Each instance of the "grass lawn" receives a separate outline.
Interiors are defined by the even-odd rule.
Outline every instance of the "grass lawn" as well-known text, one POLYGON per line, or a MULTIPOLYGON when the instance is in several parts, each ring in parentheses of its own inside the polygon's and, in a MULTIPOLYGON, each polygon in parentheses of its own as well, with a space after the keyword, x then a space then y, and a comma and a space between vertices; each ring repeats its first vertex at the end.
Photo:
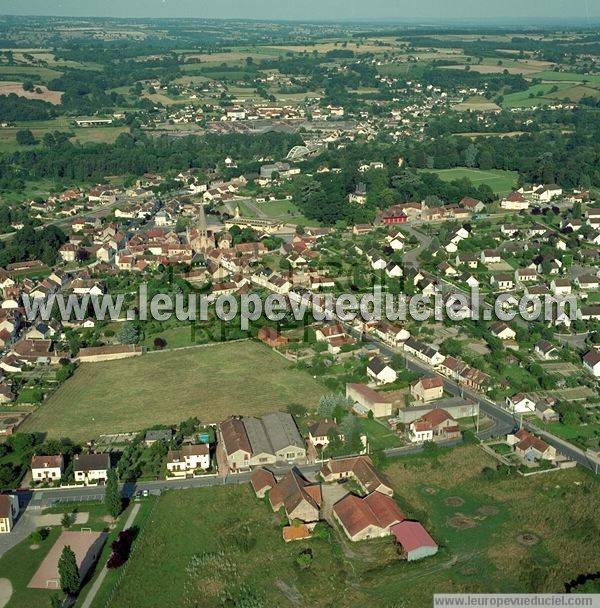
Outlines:
POLYGON ((535 424, 555 435, 561 438, 571 442, 583 449, 591 448, 596 450, 600 444, 600 423, 594 422, 584 425, 574 425, 564 424, 559 422, 555 423, 542 423, 536 420, 535 424))
POLYGON ((477 446, 465 446, 442 452, 434 459, 421 456, 397 458, 385 472, 396 492, 396 499, 407 506, 406 512, 423 522, 441 548, 440 553, 430 560, 415 564, 404 575, 382 580, 380 590, 388 597, 405 592, 406 606, 430 606, 432 589, 438 592, 564 592, 564 583, 587 571, 597 571, 600 564, 594 539, 598 537, 598 526, 595 514, 600 506, 600 484, 590 472, 580 468, 536 476, 525 479, 517 475, 488 481, 481 476, 482 467, 496 467, 496 461, 482 452, 477 446), (524 533, 534 534, 534 544, 528 545, 518 536, 524 533))
POLYGON ((179 348, 193 345, 200 342, 196 340, 191 327, 188 325, 177 325, 179 326, 174 326, 152 335, 148 336, 144 342, 146 346, 153 348, 154 338, 161 337, 166 341, 168 349, 179 348))
POLYGON ((564 582, 598 569, 597 543, 598 525, 595 516, 600 505, 600 487, 594 476, 579 468, 525 479, 517 475, 489 481, 481 477, 482 468, 497 463, 475 446, 465 446, 451 450, 440 450, 435 456, 404 457, 393 460, 385 472, 395 490, 395 497, 408 516, 422 521, 441 547, 437 556, 409 564, 398 559, 391 537, 350 544, 336 528, 331 539, 285 544, 281 537, 279 516, 272 513, 269 506, 255 498, 248 484, 164 493, 139 540, 137 551, 110 605, 115 608, 218 606, 220 597, 229 596, 231 605, 271 606, 307 606, 324 607, 369 606, 419 608, 430 605, 433 592, 564 592, 564 582), (312 566, 302 570, 295 561, 299 553, 312 550, 312 566))
MULTIPOLYGON (((117 528, 112 531, 104 548, 93 574, 83 586, 74 606, 77 608, 81 606, 85 600, 92 585, 112 552, 111 547, 112 541, 118 536, 118 532, 123 528, 134 503, 125 510, 119 518, 117 528)), ((122 573, 122 569, 110 569, 108 572, 104 581, 95 597, 92 607, 104 608, 111 592, 122 573)), ((158 498, 152 496, 142 500, 140 509, 137 514, 133 523, 133 528, 137 529, 138 534, 143 530, 148 521, 157 499, 158 498)), ((83 504, 80 510, 84 510, 83 504)))
POLYGON ((284 409, 289 403, 296 402, 312 408, 327 389, 306 372, 298 370, 280 356, 261 344, 248 341, 179 351, 163 351, 132 359, 84 364, 26 422, 22 430, 47 432, 50 437, 68 437, 77 441, 93 438, 101 434, 139 430, 155 424, 172 424, 196 415, 204 422, 217 422, 231 414, 258 415, 271 411, 284 409))
POLYGON ((444 181, 450 181, 464 178, 468 178, 475 186, 482 184, 488 184, 496 194, 502 194, 510 192, 516 185, 518 176, 516 172, 500 170, 482 170, 478 169, 457 167, 450 169, 425 169, 424 171, 435 173, 444 181))
POLYGON ((229 486, 171 492, 163 495, 139 543, 137 552, 109 606, 117 608, 156 608, 218 606, 223 595, 232 595, 231 606, 293 606, 292 597, 302 606, 331 606, 332 598, 356 597, 357 592, 351 589, 345 590, 347 571, 337 544, 319 540, 286 544, 282 539, 279 519, 265 502, 256 499, 248 483, 241 486, 229 486), (313 564, 303 571, 295 563, 297 556, 308 547, 313 551, 313 564))
POLYGON ((501 106, 505 108, 537 106, 544 105, 557 102, 557 98, 548 96, 561 92, 558 98, 562 99, 566 95, 565 90, 573 86, 567 82, 561 82, 559 83, 551 83, 534 85, 525 90, 505 95, 501 106), (554 92, 551 90, 556 87, 558 91, 554 92))
POLYGON ((256 203, 257 207, 270 218, 276 218, 292 224, 298 224, 314 226, 318 226, 320 224, 314 220, 310 220, 303 215, 298 208, 292 201, 284 200, 279 200, 262 203, 256 203))
POLYGON ((82 144, 89 143, 113 143, 120 134, 127 131, 128 127, 99 127, 79 128, 73 127, 65 120, 59 119, 52 121, 42 121, 28 125, 21 122, 19 126, 0 129, 0 152, 12 152, 18 150, 32 150, 36 148, 29 146, 19 146, 16 141, 16 133, 22 129, 29 129, 37 140, 40 142, 44 135, 59 130, 67 131, 74 134, 73 140, 82 144))
POLYGON ((397 434, 376 420, 371 420, 367 418, 359 418, 360 427, 362 432, 366 434, 368 439, 371 451, 377 451, 394 447, 401 446, 402 442, 397 434))
POLYGON ((0 80, 15 80, 21 78, 39 77, 42 82, 46 83, 61 76, 63 74, 56 70, 50 69, 45 67, 37 66, 7 65, 5 64, 0 66, 0 80))

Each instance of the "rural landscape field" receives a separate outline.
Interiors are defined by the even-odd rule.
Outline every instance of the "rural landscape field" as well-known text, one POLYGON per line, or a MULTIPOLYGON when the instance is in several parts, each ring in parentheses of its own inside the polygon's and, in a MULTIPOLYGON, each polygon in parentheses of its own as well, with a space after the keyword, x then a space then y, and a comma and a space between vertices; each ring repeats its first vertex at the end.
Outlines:
POLYGON ((0 608, 426 608, 430 606, 569 605, 600 606, 600 30, 600 2, 447 0, 234 1, 3 0, 0 4, 0 608))
POLYGON ((593 477, 570 471, 552 479, 542 477, 531 483, 522 479, 483 481, 482 470, 494 462, 483 458, 476 446, 438 455, 434 460, 414 458, 395 462, 386 470, 403 509, 413 517, 426 517, 443 549, 429 564, 399 564, 390 540, 382 539, 351 545, 338 533, 329 538, 288 545, 281 544, 281 522, 263 502, 256 501, 248 487, 223 488, 211 493, 205 490, 191 490, 162 496, 153 515, 153 527, 140 539, 139 551, 111 605, 134 608, 143 602, 150 607, 166 605, 210 605, 223 595, 246 587, 271 605, 294 605, 331 606, 331 596, 336 596, 335 606, 353 606, 374 600, 380 606, 395 606, 401 597, 406 606, 426 606, 431 586, 440 592, 495 588, 507 594, 517 589, 559 591, 580 571, 595 567, 596 557, 588 522, 600 500, 593 477), (305 571, 295 566, 295 558, 308 549, 314 558, 305 571), (225 505, 236 502, 240 513, 232 518, 225 505), (218 538, 210 531, 217 529, 228 531, 218 538), (191 515, 191 526, 184 523, 183 513, 191 515), (169 586, 157 576, 162 572, 169 578, 169 586), (587 551, 580 551, 581 541, 589 543, 587 551), (426 577, 427 587, 418 583, 426 577))
POLYGON ((69 437, 77 441, 84 441, 103 434, 137 431, 153 425, 168 424, 196 416, 205 423, 217 422, 240 411, 250 416, 284 409, 293 402, 313 409, 327 389, 306 372, 294 370, 280 355, 252 342, 238 343, 160 352, 136 359, 84 365, 55 393, 47 403, 28 419, 24 430, 47 433, 53 439, 69 437))

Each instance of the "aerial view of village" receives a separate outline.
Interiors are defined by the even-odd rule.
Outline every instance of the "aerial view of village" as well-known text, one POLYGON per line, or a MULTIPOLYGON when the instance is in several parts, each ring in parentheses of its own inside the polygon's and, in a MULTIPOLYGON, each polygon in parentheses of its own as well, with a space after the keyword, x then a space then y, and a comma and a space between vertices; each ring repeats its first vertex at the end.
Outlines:
POLYGON ((232 1, 1 0, 0 5, 0 608, 426 608, 430 606, 600 606, 600 4, 595 0, 491 1, 232 1))

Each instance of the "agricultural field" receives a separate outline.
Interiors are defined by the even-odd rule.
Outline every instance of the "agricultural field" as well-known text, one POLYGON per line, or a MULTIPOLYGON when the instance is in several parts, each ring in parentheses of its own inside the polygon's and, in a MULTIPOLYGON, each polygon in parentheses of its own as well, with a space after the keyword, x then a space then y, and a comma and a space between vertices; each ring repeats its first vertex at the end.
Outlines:
POLYGON ((573 84, 572 82, 562 81, 534 85, 524 91, 509 94, 504 97, 502 104, 504 108, 527 107, 547 105, 561 101, 566 98, 573 102, 578 102, 583 97, 596 97, 600 96, 600 87, 596 85, 573 84))
POLYGON ((23 149, 16 143, 16 135, 19 130, 24 129, 29 129, 37 140, 41 140, 46 133, 51 133, 57 130, 73 134, 72 140, 83 144, 88 143, 111 143, 115 141, 119 134, 128 131, 127 127, 114 126, 92 127, 79 128, 71 126, 69 122, 65 118, 45 121, 31 121, 31 123, 15 126, 5 127, 0 129, 0 152, 9 152, 23 149))
POLYGON ((25 91, 21 82, 2 82, 0 85, 0 95, 8 95, 12 94, 29 99, 35 99, 45 101, 54 105, 60 105, 63 93, 59 91, 51 91, 42 85, 35 87, 36 90, 32 91, 25 91))
POLYGON ((139 430, 155 424, 173 424, 195 415, 204 422, 217 422, 232 414, 259 415, 285 407, 294 402, 313 408, 327 389, 306 372, 295 369, 282 357, 261 344, 248 341, 236 343, 153 353, 137 358, 81 365, 74 375, 26 421, 23 430, 46 432, 50 438, 69 437, 75 441, 83 441, 103 434, 139 430))
POLYGON ((599 564, 592 539, 598 528, 593 516, 600 506, 600 489, 593 478, 579 469, 526 478, 515 476, 486 481, 481 470, 497 462, 473 445, 453 450, 394 460, 385 471, 396 492, 396 499, 408 516, 422 521, 440 545, 438 556, 410 564, 399 560, 391 537, 350 544, 336 526, 329 541, 321 539, 285 544, 281 537, 281 520, 266 503, 255 498, 249 485, 189 490, 164 494, 139 541, 137 552, 113 598, 110 607, 131 608, 139 606, 211 606, 223 594, 233 598, 252 598, 257 606, 354 606, 359 605, 398 606, 399 597, 406 608, 420 608, 431 603, 432 588, 437 592, 487 591, 491 592, 562 591, 565 583, 581 573, 597 571, 599 564), (308 550, 312 556, 312 563, 304 569, 295 562, 298 556, 308 550))
POLYGON ((4 64, 0 66, 0 81, 10 81, 19 80, 27 78, 38 78, 44 83, 46 83, 61 76, 61 72, 56 70, 38 66, 8 65, 4 64))
POLYGON ((464 178, 468 178, 475 186, 482 184, 488 184, 496 194, 502 194, 510 192, 515 186, 517 182, 517 173, 508 171, 498 170, 484 170, 469 168, 458 168, 448 169, 427 169, 422 171, 436 173, 443 181, 450 181, 464 178))
POLYGON ((493 112, 500 110, 500 107, 495 103, 481 96, 477 95, 453 106, 453 110, 458 111, 470 111, 493 112))
POLYGON ((535 74, 535 78, 550 82, 583 82, 595 84, 600 84, 600 74, 580 74, 572 72, 543 71, 543 72, 535 74))
POLYGON ((483 74, 504 73, 505 71, 511 74, 521 74, 526 77, 537 77, 537 73, 551 66, 549 62, 530 60, 518 60, 508 59, 504 58, 486 58, 480 63, 467 63, 458 65, 442 66, 447 69, 463 70, 468 67, 472 71, 483 74))

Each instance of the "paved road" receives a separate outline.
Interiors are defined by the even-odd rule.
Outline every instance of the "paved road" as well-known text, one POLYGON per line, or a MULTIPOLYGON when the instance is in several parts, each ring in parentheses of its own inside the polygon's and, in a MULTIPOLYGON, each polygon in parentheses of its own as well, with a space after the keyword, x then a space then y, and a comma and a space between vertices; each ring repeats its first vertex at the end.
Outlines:
POLYGON ((35 519, 35 512, 26 509, 20 516, 14 524, 13 528, 10 534, 0 534, 0 557, 15 546, 27 538, 30 534, 36 530, 35 519))
MULTIPOLYGON (((251 472, 241 472, 224 476, 220 475, 213 475, 187 479, 128 482, 121 485, 121 492, 124 498, 131 498, 139 491, 146 490, 153 494, 160 494, 163 490, 176 489, 183 489, 247 483, 250 479, 251 472)), ((83 487, 71 488, 57 488, 23 491, 19 493, 23 502, 27 503, 27 512, 47 507, 57 502, 79 502, 103 500, 104 496, 104 486, 93 486, 83 487)), ((297 467, 306 474, 313 474, 320 469, 321 464, 310 464, 297 467)), ((269 467, 276 475, 284 475, 291 467, 287 466, 269 467)))
POLYGON ((402 229, 409 234, 414 237, 419 241, 419 245, 417 247, 405 252, 402 257, 405 266, 419 267, 419 257, 423 251, 429 248, 432 238, 411 226, 403 225, 402 229))
MULTIPOLYGON (((403 352, 392 348, 377 339, 369 337, 367 341, 377 348, 386 356, 391 358, 396 355, 401 355, 405 360, 407 369, 428 375, 437 374, 444 382, 444 388, 448 393, 468 398, 478 403, 481 411, 487 416, 494 420, 494 425, 491 429, 487 429, 478 435, 480 439, 486 439, 493 436, 503 436, 520 426, 520 421, 516 416, 488 398, 480 394, 460 386, 453 381, 442 375, 424 362, 414 359, 403 352)), ((534 424, 526 421, 522 425, 527 429, 543 437, 546 442, 556 448, 561 454, 596 473, 600 473, 600 464, 592 459, 586 452, 546 431, 542 430, 534 424)), ((356 337, 360 337, 360 332, 345 322, 346 331, 356 337)))

